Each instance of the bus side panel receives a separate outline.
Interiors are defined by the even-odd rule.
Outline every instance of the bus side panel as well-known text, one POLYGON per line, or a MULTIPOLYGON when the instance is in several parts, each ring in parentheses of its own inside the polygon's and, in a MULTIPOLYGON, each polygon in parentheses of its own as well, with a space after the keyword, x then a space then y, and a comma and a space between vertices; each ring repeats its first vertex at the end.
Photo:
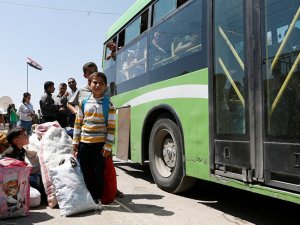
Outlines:
POLYGON ((131 132, 130 136, 131 150, 131 160, 135 162, 139 162, 142 163, 142 133, 143 125, 145 118, 145 116, 150 109, 152 104, 144 104, 142 105, 136 106, 132 108, 131 113, 132 117, 131 122, 131 128, 130 126, 131 132))
MULTIPOLYGON (((209 170, 208 133, 208 99, 166 99, 163 103, 173 108, 179 119, 182 126, 185 152, 186 170, 187 175, 203 179, 209 179, 209 170), (189 116, 186 116, 188 112, 189 116)), ((142 132, 141 132, 145 118, 145 115, 153 108, 161 104, 161 101, 157 101, 149 103, 133 107, 131 111, 132 118, 131 123, 131 160, 135 162, 141 162, 141 148, 142 132)))
MULTIPOLYGON (((142 140, 142 128, 147 114, 154 108, 160 105, 168 105, 175 113, 182 128, 185 152, 186 172, 187 175, 203 179, 209 179, 209 138, 208 103, 207 82, 208 72, 206 68, 183 76, 181 76, 158 83, 150 85, 147 87, 123 94, 120 96, 112 97, 113 102, 117 108, 127 104, 132 105, 131 110, 130 144, 131 148, 131 160, 135 162, 142 162, 142 148, 141 144, 142 140), (155 98, 153 96, 155 92, 168 88, 173 88, 174 86, 176 92, 180 92, 178 99, 173 96, 150 101, 145 100, 143 103, 143 96, 150 93, 151 98, 155 98), (203 94, 195 93, 187 93, 188 91, 189 85, 195 85, 197 86, 196 90, 204 92, 203 94), (134 99, 139 99, 138 105, 134 99)), ((117 143, 114 147, 116 149, 117 143)))
POLYGON ((184 139, 185 154, 186 168, 186 174, 189 176, 209 180, 209 131, 208 108, 208 99, 199 99, 191 101, 182 101, 182 106, 178 112, 180 116, 183 129, 184 139), (183 116, 188 112, 189 116, 183 116))

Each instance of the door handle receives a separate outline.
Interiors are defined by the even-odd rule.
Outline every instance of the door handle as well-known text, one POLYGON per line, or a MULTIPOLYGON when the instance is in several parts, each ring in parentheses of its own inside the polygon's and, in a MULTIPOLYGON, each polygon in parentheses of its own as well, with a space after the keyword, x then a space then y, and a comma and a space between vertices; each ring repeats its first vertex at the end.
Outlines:
POLYGON ((224 147, 224 158, 226 159, 230 159, 230 148, 228 147, 224 147))
POLYGON ((295 163, 294 167, 296 168, 300 168, 300 153, 298 153, 294 152, 295 159, 294 157, 295 161, 295 163))

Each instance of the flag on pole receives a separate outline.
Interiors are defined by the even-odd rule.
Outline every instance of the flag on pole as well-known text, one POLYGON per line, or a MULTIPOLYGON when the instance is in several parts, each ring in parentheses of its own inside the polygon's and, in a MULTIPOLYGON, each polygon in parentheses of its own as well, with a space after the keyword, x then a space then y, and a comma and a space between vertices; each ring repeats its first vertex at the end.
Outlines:
POLYGON ((42 66, 38 64, 38 63, 31 59, 32 58, 27 57, 27 64, 32 67, 39 70, 42 70, 42 66))

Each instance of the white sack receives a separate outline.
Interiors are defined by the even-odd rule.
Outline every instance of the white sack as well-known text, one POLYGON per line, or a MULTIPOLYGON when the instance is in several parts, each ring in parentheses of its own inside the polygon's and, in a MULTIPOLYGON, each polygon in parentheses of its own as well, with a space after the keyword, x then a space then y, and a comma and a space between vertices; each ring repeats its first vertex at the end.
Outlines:
POLYGON ((50 169, 49 172, 53 183, 55 187, 56 195, 58 202, 60 210, 62 216, 68 216, 79 213, 92 210, 98 210, 100 206, 94 202, 91 195, 86 186, 84 180, 83 176, 80 169, 79 163, 73 168, 71 164, 70 159, 68 159, 61 165, 50 169))
POLYGON ((39 159, 41 167, 41 173, 45 191, 47 195, 48 205, 52 208, 57 205, 57 201, 55 197, 55 190, 53 185, 51 179, 49 172, 49 169, 58 166, 62 159, 69 159, 72 155, 71 156, 72 146, 72 141, 63 128, 59 128, 52 126, 47 131, 43 136, 41 140, 41 148, 39 154, 39 159))
POLYGON ((32 173, 40 173, 40 165, 39 161, 38 154, 40 150, 40 141, 35 133, 33 133, 29 138, 29 144, 23 147, 26 151, 25 158, 25 162, 29 164, 32 168, 32 173))
POLYGON ((30 208, 39 206, 41 202, 41 196, 40 192, 36 189, 32 187, 30 187, 30 202, 29 206, 30 208))

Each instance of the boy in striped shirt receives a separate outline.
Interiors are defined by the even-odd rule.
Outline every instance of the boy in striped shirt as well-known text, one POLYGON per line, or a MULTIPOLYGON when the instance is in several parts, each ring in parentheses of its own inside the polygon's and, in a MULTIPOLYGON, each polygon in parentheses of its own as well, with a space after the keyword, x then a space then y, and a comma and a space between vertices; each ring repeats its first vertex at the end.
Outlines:
POLYGON ((110 102, 108 112, 107 121, 106 121, 103 110, 103 98, 107 83, 106 75, 100 72, 95 72, 89 76, 88 81, 92 94, 80 103, 77 113, 74 126, 73 143, 73 148, 74 152, 78 152, 77 157, 80 164, 84 179, 87 187, 96 203, 98 202, 102 194, 104 183, 103 175, 104 165, 104 159, 112 155, 112 145, 114 141, 115 131, 115 118, 116 112, 114 107, 110 102))

